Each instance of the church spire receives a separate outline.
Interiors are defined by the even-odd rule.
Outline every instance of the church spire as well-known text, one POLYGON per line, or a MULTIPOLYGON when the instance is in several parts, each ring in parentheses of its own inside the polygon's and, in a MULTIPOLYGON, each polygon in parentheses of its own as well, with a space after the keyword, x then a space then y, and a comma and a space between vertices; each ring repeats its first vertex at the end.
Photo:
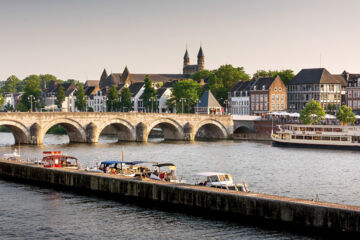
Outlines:
POLYGON ((184 66, 186 66, 190 64, 190 60, 187 48, 186 47, 186 51, 184 57, 184 66))
POLYGON ((197 70, 200 71, 205 69, 205 58, 201 45, 197 56, 197 70))

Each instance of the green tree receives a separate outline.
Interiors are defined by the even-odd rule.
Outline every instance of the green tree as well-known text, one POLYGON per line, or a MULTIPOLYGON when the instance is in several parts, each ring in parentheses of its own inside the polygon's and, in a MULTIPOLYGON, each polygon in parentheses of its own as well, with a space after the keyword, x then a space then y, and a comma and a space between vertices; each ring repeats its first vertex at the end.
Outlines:
POLYGON ((121 93, 121 105, 122 111, 131 111, 133 106, 132 107, 132 103, 131 99, 132 95, 129 88, 125 87, 121 93))
POLYGON ((315 123, 319 123, 319 121, 325 118, 325 113, 324 108, 321 107, 320 103, 317 102, 313 99, 305 105, 304 109, 300 111, 300 119, 303 124, 311 125, 315 123))
POLYGON ((107 111, 109 112, 113 112, 118 110, 119 106, 119 97, 118 92, 115 86, 113 84, 113 87, 112 85, 108 94, 106 103, 107 107, 107 111))
POLYGON ((287 86, 291 79, 294 78, 295 75, 293 71, 289 69, 284 69, 286 70, 274 70, 276 71, 268 70, 269 71, 263 70, 259 70, 255 73, 253 75, 254 78, 265 77, 274 77, 278 75, 286 86, 287 86))
POLYGON ((182 106, 184 106, 184 112, 192 112, 194 107, 199 99, 201 95, 203 90, 201 86, 197 81, 190 79, 186 80, 185 80, 177 82, 173 87, 172 92, 172 96, 168 99, 167 104, 170 109, 175 107, 176 105, 176 112, 182 112, 182 106))
POLYGON ((21 82, 15 75, 11 75, 10 78, 9 76, 5 82, 4 89, 3 87, 3 92, 9 93, 13 93, 17 92, 17 87, 20 83, 21 82))
POLYGON ((9 103, 7 103, 4 107, 4 111, 7 111, 5 112, 9 111, 13 111, 14 110, 12 105, 9 103))
POLYGON ((197 72, 192 75, 191 78, 192 79, 198 82, 199 84, 202 79, 204 80, 211 76, 214 73, 211 71, 207 70, 203 70, 198 72, 197 72))
POLYGON ((80 86, 77 91, 76 94, 76 99, 75 104, 76 108, 80 111, 85 111, 86 109, 87 104, 84 88, 81 86, 80 86))
POLYGON ((23 111, 29 111, 29 110, 33 111, 40 104, 39 101, 41 93, 40 84, 40 79, 38 75, 31 75, 29 76, 23 80, 23 84, 25 82, 24 93, 21 98, 21 102, 22 104, 18 109, 18 110, 23 111), (31 107, 31 102, 32 104, 32 110, 31 107))
POLYGON ((2 94, 0 94, 0 109, 3 107, 5 100, 2 94))
POLYGON ((336 109, 336 104, 332 104, 330 102, 327 106, 327 113, 331 114, 335 114, 334 113, 336 109))
POLYGON ((62 105, 65 99, 65 91, 63 86, 61 85, 60 85, 56 94, 56 98, 55 103, 58 107, 58 108, 62 108, 62 105))
POLYGON ((62 81, 57 79, 54 75, 48 74, 41 74, 40 76, 39 74, 40 82, 40 86, 42 90, 43 90, 48 87, 50 82, 52 81, 61 83, 62 81))
POLYGON ((142 96, 143 104, 144 108, 148 111, 146 112, 155 111, 156 111, 157 107, 157 90, 153 87, 152 82, 148 75, 147 74, 144 80, 145 85, 144 87, 144 91, 142 96))
POLYGON ((351 108, 346 106, 347 105, 342 105, 339 109, 337 113, 336 114, 337 119, 343 124, 354 124, 356 120, 355 115, 352 111, 352 109, 351 108))
POLYGON ((209 76, 208 83, 208 88, 210 89, 217 99, 227 99, 227 93, 230 88, 236 83, 241 80, 250 80, 250 76, 245 72, 243 67, 239 67, 235 68, 231 65, 227 64, 229 65, 224 65, 219 68, 220 69, 215 70, 213 74, 209 76))

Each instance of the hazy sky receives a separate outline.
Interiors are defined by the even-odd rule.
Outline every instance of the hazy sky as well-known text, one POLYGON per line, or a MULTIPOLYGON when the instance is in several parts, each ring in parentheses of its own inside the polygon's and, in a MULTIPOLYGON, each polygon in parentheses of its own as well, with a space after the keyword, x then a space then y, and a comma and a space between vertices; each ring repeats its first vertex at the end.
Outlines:
POLYGON ((258 69, 292 69, 297 73, 300 68, 320 67, 320 53, 322 57, 322 66, 327 68, 331 73, 339 73, 345 69, 351 72, 360 72, 360 13, 360 1, 356 0, 179 0, 130 0, 124 1, 103 0, 0 0, 0 80, 4 80, 13 73, 22 79, 30 74, 51 73, 62 79, 74 78, 83 81, 87 79, 99 79, 103 68, 109 72, 122 72, 126 64, 132 73, 178 73, 182 71, 183 55, 187 44, 191 62, 196 64, 196 55, 201 41, 204 51, 206 69, 213 69, 225 64, 244 67, 247 72, 252 74, 258 69))

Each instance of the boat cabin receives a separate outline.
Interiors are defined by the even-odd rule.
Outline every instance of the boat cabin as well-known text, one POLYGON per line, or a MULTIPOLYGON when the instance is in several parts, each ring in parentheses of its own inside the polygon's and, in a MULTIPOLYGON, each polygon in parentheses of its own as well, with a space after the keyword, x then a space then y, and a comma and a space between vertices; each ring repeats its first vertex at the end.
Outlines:
POLYGON ((42 163, 44 167, 53 168, 59 168, 63 167, 68 168, 78 168, 78 159, 74 157, 66 155, 63 155, 61 151, 45 151, 47 152, 43 152, 43 156, 42 163))
POLYGON ((153 179, 166 181, 173 182, 178 182, 178 180, 176 176, 176 167, 174 164, 170 163, 164 163, 160 164, 154 164, 154 170, 150 177, 151 178, 153 179))
MULTIPOLYGON (((232 190, 238 191, 238 187, 235 183, 234 185, 233 179, 231 174, 222 173, 214 172, 204 172, 196 174, 196 185, 211 187, 216 188, 232 190)), ((240 188, 241 188, 242 184, 241 186, 239 185, 240 188)), ((243 191, 246 191, 244 190, 241 189, 243 191)))

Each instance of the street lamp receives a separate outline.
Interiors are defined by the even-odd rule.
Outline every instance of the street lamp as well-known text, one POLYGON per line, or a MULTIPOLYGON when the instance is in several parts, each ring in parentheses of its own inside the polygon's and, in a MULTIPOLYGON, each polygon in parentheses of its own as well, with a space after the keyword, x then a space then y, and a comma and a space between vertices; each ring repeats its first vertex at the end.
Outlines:
POLYGON ((31 108, 30 111, 32 112, 33 111, 32 102, 34 99, 35 101, 35 97, 33 95, 29 95, 28 97, 28 101, 29 100, 31 104, 31 108))
POLYGON ((150 97, 149 101, 151 101, 151 112, 153 112, 153 103, 156 99, 154 96, 152 97, 150 97))
POLYGON ((225 101, 224 99, 225 107, 225 112, 227 116, 228 113, 228 102, 230 102, 226 99, 225 101))
POLYGON ((198 99, 195 100, 196 104, 196 108, 195 113, 198 113, 198 105, 201 101, 198 99))
POLYGON ((186 102, 186 99, 184 98, 180 98, 180 102, 182 103, 182 113, 184 113, 184 102, 186 102))

